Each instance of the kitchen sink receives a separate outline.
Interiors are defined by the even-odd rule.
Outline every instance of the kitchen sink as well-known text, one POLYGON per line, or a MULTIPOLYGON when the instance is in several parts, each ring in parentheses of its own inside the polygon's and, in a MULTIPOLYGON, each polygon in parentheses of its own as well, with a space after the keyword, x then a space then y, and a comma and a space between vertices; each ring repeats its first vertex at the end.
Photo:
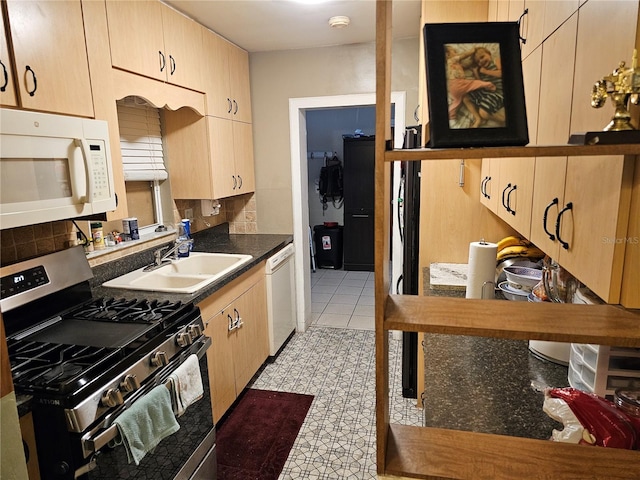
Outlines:
POLYGON ((192 252, 189 257, 175 259, 164 265, 146 272, 147 266, 108 281, 102 284, 103 287, 176 293, 194 293, 235 270, 252 259, 252 255, 215 253, 192 252))

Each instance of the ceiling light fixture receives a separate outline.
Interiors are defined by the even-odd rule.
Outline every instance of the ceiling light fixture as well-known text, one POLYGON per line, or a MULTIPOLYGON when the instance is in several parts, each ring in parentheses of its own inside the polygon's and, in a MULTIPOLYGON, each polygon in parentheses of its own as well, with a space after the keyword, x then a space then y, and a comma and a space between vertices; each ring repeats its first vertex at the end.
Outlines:
POLYGON ((329 25, 333 28, 342 28, 347 27, 350 23, 350 18, 347 16, 334 16, 329 19, 329 25))

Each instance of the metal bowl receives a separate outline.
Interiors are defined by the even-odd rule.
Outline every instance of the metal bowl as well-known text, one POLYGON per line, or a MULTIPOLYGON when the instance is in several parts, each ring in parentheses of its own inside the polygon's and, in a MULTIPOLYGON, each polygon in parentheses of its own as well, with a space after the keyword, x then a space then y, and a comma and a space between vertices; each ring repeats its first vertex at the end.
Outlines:
POLYGON ((523 290, 515 288, 506 281, 499 284, 499 288, 502 292, 504 296, 507 300, 518 301, 528 301, 528 296, 530 292, 523 290))

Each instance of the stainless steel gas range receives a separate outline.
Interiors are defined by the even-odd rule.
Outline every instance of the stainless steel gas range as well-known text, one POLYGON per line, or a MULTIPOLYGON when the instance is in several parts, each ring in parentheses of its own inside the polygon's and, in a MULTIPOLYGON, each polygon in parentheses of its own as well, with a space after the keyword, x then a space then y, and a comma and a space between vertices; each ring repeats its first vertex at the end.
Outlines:
POLYGON ((5 324, 9 356, 16 393, 31 396, 40 471, 42 479, 103 479, 134 478, 138 479, 215 478, 215 431, 211 411, 206 356, 212 340, 203 334, 204 327, 198 308, 190 303, 120 298, 93 298, 89 284, 92 273, 81 246, 1 268, 0 306, 5 324), (158 385, 168 384, 168 377, 192 354, 198 355, 204 395, 178 418, 179 430, 165 439, 137 465, 129 463, 114 420, 158 385))

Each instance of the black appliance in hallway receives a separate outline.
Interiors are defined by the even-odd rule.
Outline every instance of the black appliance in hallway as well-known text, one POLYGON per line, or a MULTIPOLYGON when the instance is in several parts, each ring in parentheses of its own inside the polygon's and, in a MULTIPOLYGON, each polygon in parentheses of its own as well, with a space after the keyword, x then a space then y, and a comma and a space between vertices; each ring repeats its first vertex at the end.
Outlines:
MULTIPOLYGON (((419 249, 420 201, 420 175, 421 163, 416 161, 408 161, 401 164, 402 206, 398 210, 398 223, 401 229, 401 234, 403 254, 402 288, 402 294, 418 295, 419 261, 418 255, 419 249)), ((403 332, 402 367, 402 395, 406 398, 417 398, 417 356, 419 344, 417 332, 403 332)), ((404 148, 417 148, 421 146, 421 126, 407 127, 404 148)))
POLYGON ((344 168, 343 174, 344 196, 344 240, 343 249, 345 270, 374 271, 374 173, 375 151, 375 136, 360 136, 362 137, 344 138, 343 142, 344 168))

